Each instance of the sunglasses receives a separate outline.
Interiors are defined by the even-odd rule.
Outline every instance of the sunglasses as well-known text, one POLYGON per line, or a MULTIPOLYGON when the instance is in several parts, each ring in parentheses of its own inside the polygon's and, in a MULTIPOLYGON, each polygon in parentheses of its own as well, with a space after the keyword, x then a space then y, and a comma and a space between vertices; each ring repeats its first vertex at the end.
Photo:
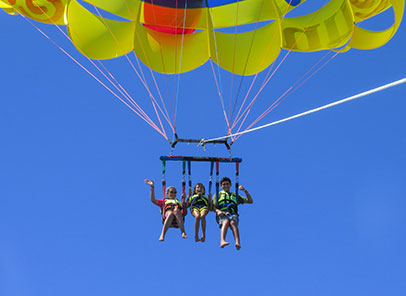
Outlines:
POLYGON ((177 191, 167 191, 170 193, 177 193, 177 191))

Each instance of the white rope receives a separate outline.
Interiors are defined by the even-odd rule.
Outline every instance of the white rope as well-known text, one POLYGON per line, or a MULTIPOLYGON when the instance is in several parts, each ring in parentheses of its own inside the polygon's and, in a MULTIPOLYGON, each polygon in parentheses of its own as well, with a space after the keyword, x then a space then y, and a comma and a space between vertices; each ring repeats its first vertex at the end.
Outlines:
POLYGON ((297 118, 313 113, 335 106, 343 103, 363 97, 392 87, 397 86, 403 83, 406 83, 406 78, 403 78, 394 82, 386 84, 382 86, 361 93, 329 104, 298 114, 267 124, 240 132, 226 136, 211 139, 207 140, 203 139, 201 140, 201 144, 207 143, 211 141, 221 140, 251 132, 264 128, 278 124, 284 122, 297 118))

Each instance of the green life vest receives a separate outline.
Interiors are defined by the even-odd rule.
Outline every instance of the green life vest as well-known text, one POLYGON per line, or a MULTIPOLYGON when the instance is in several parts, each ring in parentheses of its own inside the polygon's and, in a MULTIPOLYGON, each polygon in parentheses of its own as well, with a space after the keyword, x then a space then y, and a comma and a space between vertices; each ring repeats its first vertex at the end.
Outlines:
POLYGON ((204 195, 202 195, 196 194, 189 197, 189 203, 192 208, 194 205, 203 204, 206 206, 208 206, 208 198, 204 195))
POLYGON ((217 198, 217 195, 215 200, 216 206, 216 208, 222 211, 228 212, 232 214, 238 214, 238 202, 236 194, 233 192, 229 194, 223 190, 219 192, 219 196, 217 198))
POLYGON ((182 207, 182 203, 179 200, 175 199, 165 199, 165 210, 171 209, 177 207, 181 208, 182 207))

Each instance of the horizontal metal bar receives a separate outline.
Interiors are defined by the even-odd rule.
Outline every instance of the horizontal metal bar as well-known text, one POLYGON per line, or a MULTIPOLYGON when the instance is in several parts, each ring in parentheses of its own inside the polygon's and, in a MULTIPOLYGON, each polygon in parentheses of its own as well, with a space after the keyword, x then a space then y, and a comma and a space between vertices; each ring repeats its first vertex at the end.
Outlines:
POLYGON ((215 162, 236 163, 240 163, 242 162, 242 158, 229 158, 213 157, 209 157, 189 156, 162 156, 161 155, 160 160, 171 161, 184 161, 182 160, 189 161, 209 162, 215 162))

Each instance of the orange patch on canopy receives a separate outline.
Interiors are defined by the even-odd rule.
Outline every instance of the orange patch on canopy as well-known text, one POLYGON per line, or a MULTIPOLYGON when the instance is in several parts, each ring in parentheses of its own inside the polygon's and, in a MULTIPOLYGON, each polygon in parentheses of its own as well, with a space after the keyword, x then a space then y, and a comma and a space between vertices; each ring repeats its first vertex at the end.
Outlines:
POLYGON ((201 9, 198 8, 194 9, 176 8, 172 8, 155 5, 147 3, 144 3, 144 26, 157 31, 166 33, 171 34, 192 34, 195 30, 194 28, 198 22, 201 14, 201 9))

